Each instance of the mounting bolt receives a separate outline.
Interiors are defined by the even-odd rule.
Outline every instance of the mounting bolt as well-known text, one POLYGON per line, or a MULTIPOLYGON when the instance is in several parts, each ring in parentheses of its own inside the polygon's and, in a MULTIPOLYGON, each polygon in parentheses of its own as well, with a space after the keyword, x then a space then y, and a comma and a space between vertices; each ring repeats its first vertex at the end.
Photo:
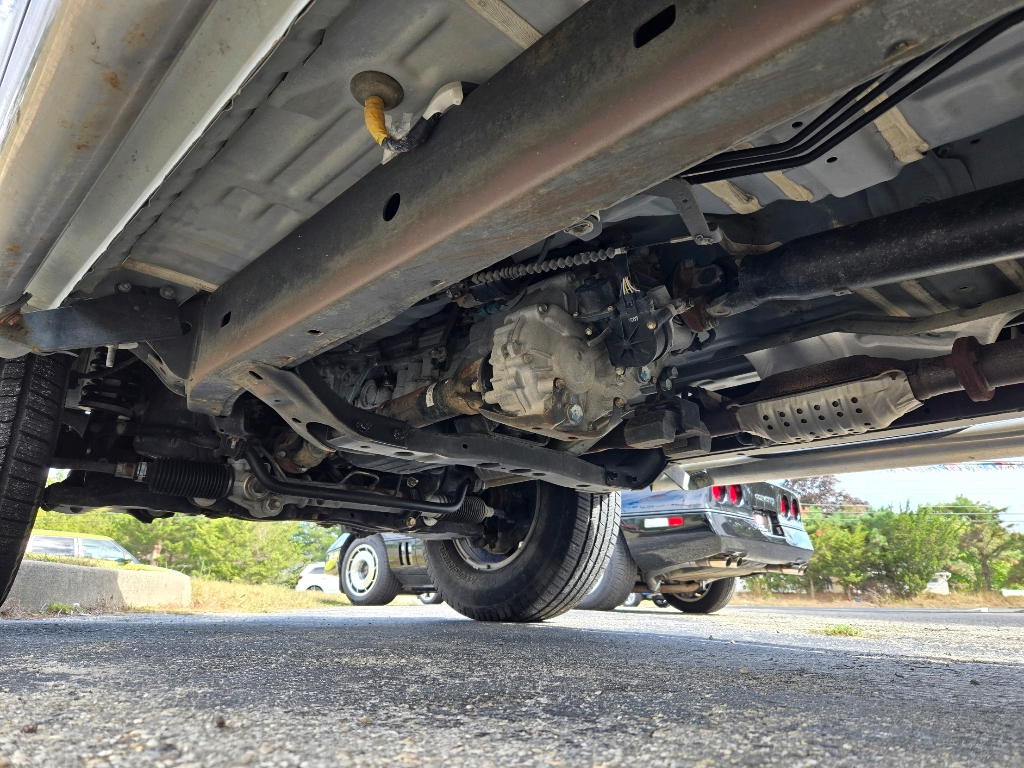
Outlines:
POLYGON ((577 424, 583 419, 584 413, 583 408, 578 403, 574 403, 566 409, 566 414, 568 418, 572 423, 577 424))
POLYGON ((411 488, 413 488, 417 486, 419 482, 417 478, 413 477, 407 477, 406 480, 406 485, 411 488))
POLYGON ((615 368, 615 373, 620 376, 624 375, 626 371, 625 367, 619 366, 615 368))
POLYGON ((160 297, 167 300, 171 300, 175 298, 176 294, 175 289, 171 286, 163 286, 159 289, 159 293, 160 297))
POLYGON ((537 306, 537 310, 539 314, 546 314, 549 308, 547 304, 540 304, 537 306))
POLYGON ((610 305, 606 307, 606 311, 610 312, 614 311, 614 306, 610 305))
POLYGON ((657 327, 657 323, 653 320, 649 320, 646 324, 647 329, 652 331, 656 329, 657 327))
POLYGON ((587 327, 585 330, 585 335, 588 336, 592 336, 595 330, 591 327, 587 327))
POLYGON ((713 245, 714 241, 712 237, 705 235, 699 234, 694 236, 694 243, 700 246, 704 246, 713 245))
POLYGON ((523 363, 528 364, 532 363, 534 358, 531 354, 527 353, 522 355, 522 359, 523 363))
POLYGON ((626 400, 621 397, 616 397, 613 401, 615 407, 620 408, 624 408, 626 405, 626 400))
POLYGON ((364 433, 370 431, 372 424, 366 421, 357 422, 356 427, 357 431, 364 433))
POLYGON ((566 386, 566 381, 561 378, 556 378, 554 381, 554 385, 556 389, 564 389, 566 386))
POLYGON ((405 520, 407 527, 415 527, 417 524, 417 518, 410 516, 405 520))
POLYGON ((126 293, 130 292, 132 288, 132 283, 125 281, 117 283, 116 287, 119 292, 126 293))
POLYGON ((673 383, 670 377, 663 380, 662 386, 663 390, 667 391, 671 391, 673 388, 673 383))

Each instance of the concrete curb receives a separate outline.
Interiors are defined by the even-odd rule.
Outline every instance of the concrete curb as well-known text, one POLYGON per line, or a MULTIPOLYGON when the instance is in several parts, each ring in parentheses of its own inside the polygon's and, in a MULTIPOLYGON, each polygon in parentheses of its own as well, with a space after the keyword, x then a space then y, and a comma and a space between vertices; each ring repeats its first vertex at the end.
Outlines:
POLYGON ((77 604, 83 609, 108 609, 158 607, 187 608, 191 606, 191 581, 186 575, 171 570, 161 571, 133 570, 84 566, 24 560, 9 596, 0 609, 18 608, 28 611, 38 611, 53 603, 72 605, 77 604))

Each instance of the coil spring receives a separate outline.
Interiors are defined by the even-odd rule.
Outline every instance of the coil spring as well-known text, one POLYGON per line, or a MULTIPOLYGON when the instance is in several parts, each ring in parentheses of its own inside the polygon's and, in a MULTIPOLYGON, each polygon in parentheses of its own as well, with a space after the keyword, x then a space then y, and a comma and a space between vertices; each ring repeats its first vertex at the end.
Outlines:
POLYGON ((227 465, 169 459, 149 462, 146 473, 146 483, 153 492, 174 496, 209 499, 222 499, 229 495, 234 478, 233 469, 227 465))
POLYGON ((505 279, 509 280, 535 274, 540 274, 571 267, 604 261, 626 252, 625 248, 618 247, 594 251, 590 251, 570 256, 561 257, 537 263, 518 264, 498 269, 476 273, 464 282, 470 285, 479 285, 505 279))
MULTIPOLYGON (((81 397, 79 405, 84 408, 108 412, 123 416, 131 416, 134 398, 129 390, 129 384, 123 373, 115 377, 109 378, 93 379, 83 384, 81 397)), ((95 373, 102 374, 106 369, 104 353, 98 353, 90 361, 88 370, 90 374, 95 373)))
POLYGON ((450 513, 446 513, 440 517, 446 522, 467 523, 480 523, 485 519, 487 511, 487 505, 481 497, 467 496, 461 507, 457 511, 450 513))

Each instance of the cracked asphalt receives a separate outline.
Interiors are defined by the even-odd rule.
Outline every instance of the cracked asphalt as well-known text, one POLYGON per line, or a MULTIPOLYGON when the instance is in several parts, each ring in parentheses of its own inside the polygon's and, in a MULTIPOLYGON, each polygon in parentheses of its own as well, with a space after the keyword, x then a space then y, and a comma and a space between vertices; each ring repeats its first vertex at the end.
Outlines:
POLYGON ((644 605, 608 613, 574 611, 556 620, 534 625, 477 624, 443 606, 339 609, 272 616, 199 616, 143 615, 0 621, 0 766, 321 766, 433 764, 447 766, 1022 766, 1024 757, 1024 613, 731 607, 712 617, 695 617, 644 605), (820 633, 837 623, 861 630, 855 638, 820 633))

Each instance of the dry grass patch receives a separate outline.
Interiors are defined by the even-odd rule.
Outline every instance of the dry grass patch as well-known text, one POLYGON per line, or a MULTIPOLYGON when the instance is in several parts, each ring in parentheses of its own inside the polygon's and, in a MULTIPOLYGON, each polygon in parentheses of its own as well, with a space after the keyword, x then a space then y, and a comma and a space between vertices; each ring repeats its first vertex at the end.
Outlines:
POLYGON ((226 613, 272 613, 293 610, 337 607, 351 605, 343 594, 300 591, 279 586, 225 582, 192 578, 192 603, 191 612, 226 613))

